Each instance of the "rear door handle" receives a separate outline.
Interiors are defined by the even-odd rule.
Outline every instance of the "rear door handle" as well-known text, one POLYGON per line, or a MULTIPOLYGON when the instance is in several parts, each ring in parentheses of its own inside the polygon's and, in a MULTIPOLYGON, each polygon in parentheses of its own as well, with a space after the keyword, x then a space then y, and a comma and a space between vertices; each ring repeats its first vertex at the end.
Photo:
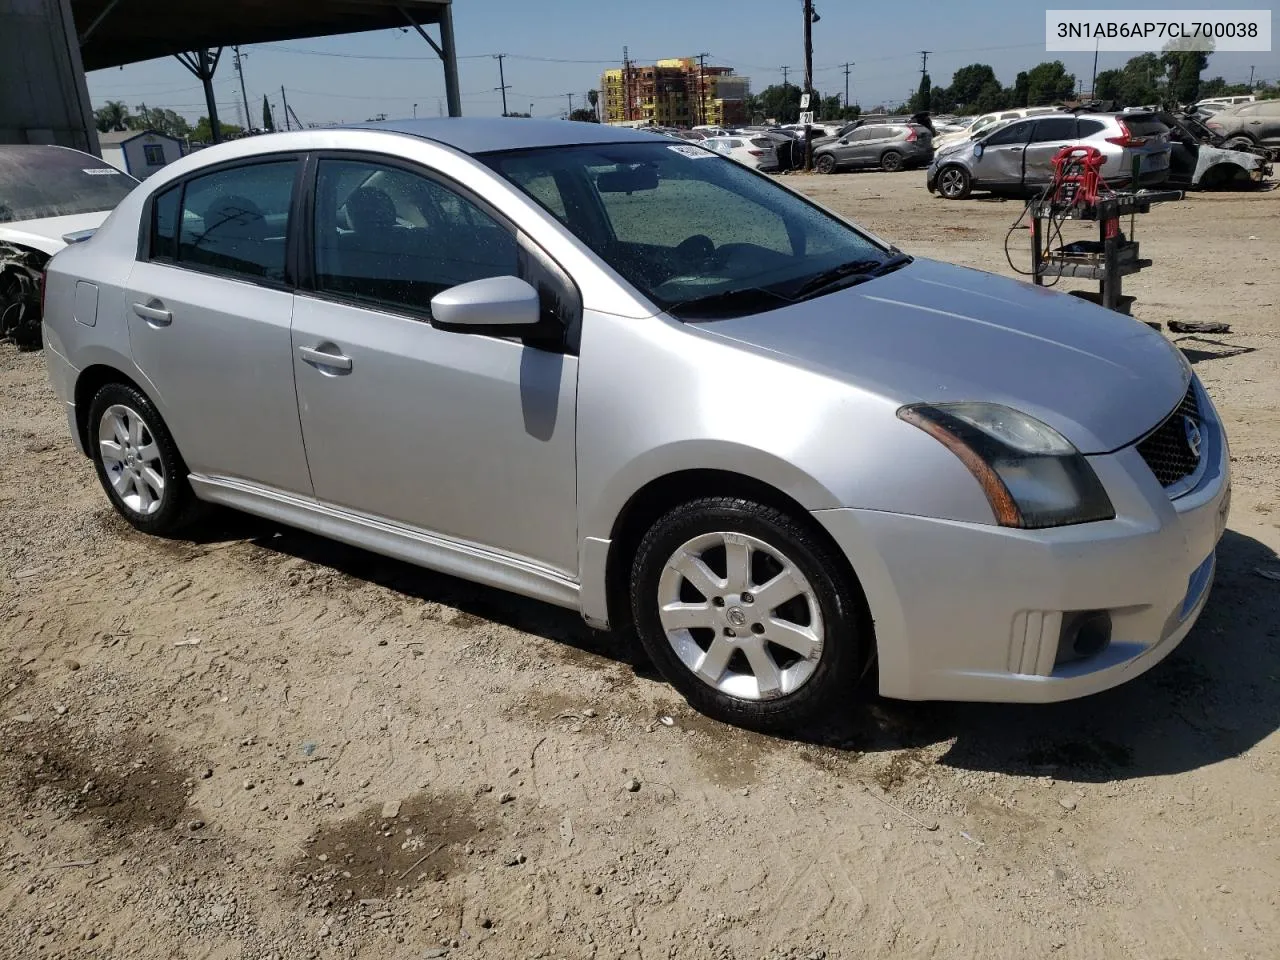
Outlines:
POLYGON ((313 347, 302 346, 298 348, 299 355, 305 361, 315 366, 337 371, 350 372, 353 367, 352 359, 339 353, 329 353, 313 347))
POLYGON ((172 313, 162 307, 139 303, 133 303, 133 309, 135 314, 144 319, 149 323, 155 326, 169 326, 172 322, 172 313))

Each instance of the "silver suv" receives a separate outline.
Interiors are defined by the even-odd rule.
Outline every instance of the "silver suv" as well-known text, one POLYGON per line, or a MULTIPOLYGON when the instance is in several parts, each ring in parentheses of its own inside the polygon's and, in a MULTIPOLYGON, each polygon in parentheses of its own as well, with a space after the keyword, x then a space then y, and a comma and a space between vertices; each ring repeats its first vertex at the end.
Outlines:
POLYGON ((949 199, 964 199, 975 189, 1022 196, 1043 189, 1053 178, 1052 160, 1062 147, 1077 144, 1095 147, 1104 155, 1103 177, 1111 187, 1159 185, 1168 178, 1171 148, 1168 129, 1155 114, 1080 114, 1058 113, 1013 121, 977 139, 951 144, 938 150, 927 172, 927 189, 949 199))
POLYGON ((913 123, 868 123, 842 132, 840 136, 828 140, 814 147, 813 158, 815 168, 819 173, 828 174, 844 169, 865 168, 877 168, 890 172, 927 165, 933 156, 932 133, 927 127, 913 123))
POLYGON ((601 125, 496 118, 433 120, 276 134, 216 146, 167 166, 130 193, 96 235, 54 257, 46 277, 45 358, 75 444, 89 456, 110 504, 140 531, 175 536, 208 504, 226 505, 423 566, 576 610, 590 623, 636 637, 656 666, 697 708, 753 726, 794 725, 851 699, 860 676, 876 675, 881 694, 911 699, 1056 700, 1092 693, 1135 677, 1177 647, 1206 603, 1229 498, 1229 456, 1219 417, 1185 360, 1161 335, 1134 320, 1063 294, 905 254, 762 175, 695 145, 601 125))

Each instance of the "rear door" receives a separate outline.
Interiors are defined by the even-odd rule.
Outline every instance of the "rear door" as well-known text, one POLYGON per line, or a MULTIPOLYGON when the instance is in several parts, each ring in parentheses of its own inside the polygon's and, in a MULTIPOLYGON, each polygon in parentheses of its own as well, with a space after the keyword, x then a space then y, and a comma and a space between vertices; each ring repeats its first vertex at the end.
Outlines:
POLYGON ((1040 188, 1050 182, 1053 176, 1053 158, 1063 147, 1075 143, 1078 137, 1077 118, 1071 115, 1041 116, 1035 120, 1032 134, 1024 152, 1023 181, 1025 187, 1040 188))
POLYGON ((843 162, 851 166, 862 167, 878 164, 881 146, 889 128, 881 125, 868 125, 857 128, 846 138, 849 142, 839 155, 843 162))
POLYGON ((196 473, 249 481, 310 497, 311 487, 297 414, 290 332, 294 298, 287 254, 293 194, 301 162, 294 156, 260 158, 193 177, 151 199, 148 232, 129 281, 126 299, 130 344, 136 362, 151 384, 162 413, 189 468, 196 473))
POLYGON ((1024 153, 1035 123, 1032 119, 1012 123, 987 137, 981 145, 981 156, 975 158, 973 176, 975 183, 985 187, 998 188, 1017 187, 1021 186, 1024 153))

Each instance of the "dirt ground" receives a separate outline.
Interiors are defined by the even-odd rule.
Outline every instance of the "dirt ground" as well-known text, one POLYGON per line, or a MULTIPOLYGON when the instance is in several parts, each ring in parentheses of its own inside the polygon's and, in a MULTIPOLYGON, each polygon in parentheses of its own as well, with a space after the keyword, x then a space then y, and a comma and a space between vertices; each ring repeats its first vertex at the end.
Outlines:
MULTIPOLYGON (((1138 238, 1155 265, 1128 283, 1144 319, 1226 320, 1231 334, 1180 340, 1226 417, 1233 449, 1236 495, 1214 595, 1199 625, 1174 656, 1130 685, 1088 700, 1046 707, 875 702, 849 706, 831 726, 794 741, 747 734, 696 716, 615 638, 591 632, 573 615, 250 519, 224 515, 193 543, 138 536, 112 513, 87 461, 74 453, 39 357, 0 347, 0 517, 0 958, 316 958, 908 958, 1276 958, 1280 947, 1280 584, 1257 571, 1280 571, 1280 192, 1194 196, 1139 220, 1138 238)), ((955 203, 930 198, 920 172, 787 178, 907 250, 1009 274, 1001 243, 1021 204, 984 200, 955 203)))

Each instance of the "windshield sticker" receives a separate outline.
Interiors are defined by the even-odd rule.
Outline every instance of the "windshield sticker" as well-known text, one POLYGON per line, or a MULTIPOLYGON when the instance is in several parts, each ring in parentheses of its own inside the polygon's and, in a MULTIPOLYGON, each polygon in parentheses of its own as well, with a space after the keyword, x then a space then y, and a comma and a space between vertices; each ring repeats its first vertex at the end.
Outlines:
POLYGON ((82 172, 88 175, 95 176, 109 176, 120 175, 120 171, 110 167, 102 168, 82 168, 82 172))
POLYGON ((687 145, 671 145, 667 148, 672 151, 695 160, 714 158, 716 154, 702 147, 687 145))

